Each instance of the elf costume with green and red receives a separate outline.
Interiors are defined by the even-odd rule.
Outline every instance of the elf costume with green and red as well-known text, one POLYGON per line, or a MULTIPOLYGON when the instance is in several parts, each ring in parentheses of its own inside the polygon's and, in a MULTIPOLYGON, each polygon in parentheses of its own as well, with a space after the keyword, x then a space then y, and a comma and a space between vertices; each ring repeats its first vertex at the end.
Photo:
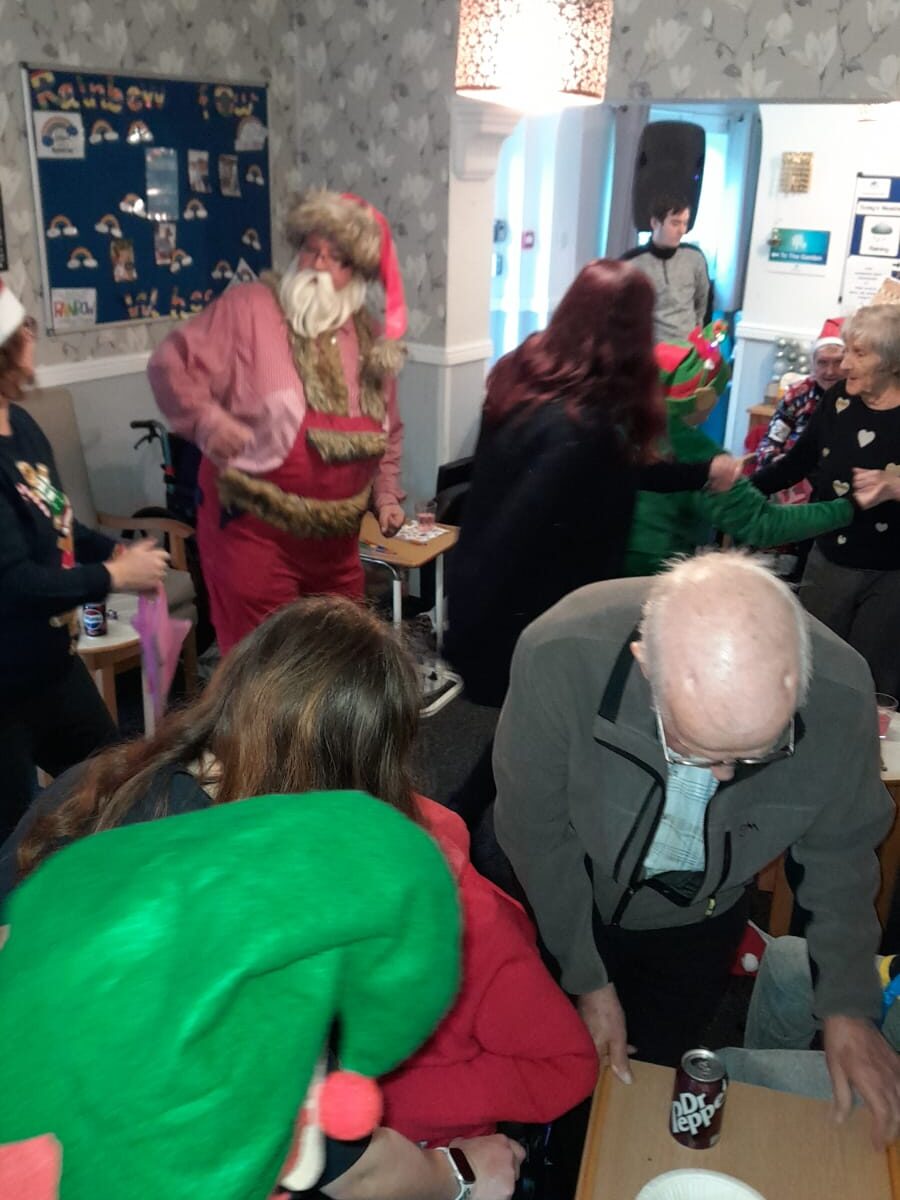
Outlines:
POLYGON ((390 807, 359 792, 261 797, 96 834, 57 852, 14 892, 3 911, 9 934, 0 954, 0 1195, 6 1200, 264 1200, 278 1181, 297 1191, 316 1183, 318 1131, 344 1140, 364 1137, 379 1122, 380 1106, 375 1077, 392 1069, 422 1043, 451 1004, 457 986, 460 952, 457 891, 442 855, 426 833, 390 807), (309 1088, 337 1021, 340 1071, 309 1088))
MULTIPOLYGON (((711 528, 730 535, 738 544, 767 548, 814 537, 850 524, 854 506, 846 499, 802 505, 779 505, 770 502, 744 477, 727 492, 714 494, 707 491, 667 493, 639 491, 625 558, 625 575, 640 576, 656 574, 669 557, 679 554, 691 554, 709 539, 711 528)), ((706 419, 727 385, 730 370, 719 349, 727 327, 719 321, 693 331, 685 342, 660 343, 655 350, 668 411, 667 450, 678 463, 704 462, 723 452, 721 447, 695 426, 706 419)))

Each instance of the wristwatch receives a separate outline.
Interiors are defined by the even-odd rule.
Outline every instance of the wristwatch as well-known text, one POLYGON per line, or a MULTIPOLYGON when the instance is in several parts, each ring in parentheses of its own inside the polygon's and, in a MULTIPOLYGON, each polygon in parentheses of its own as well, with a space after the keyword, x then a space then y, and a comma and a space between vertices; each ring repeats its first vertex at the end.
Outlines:
POLYGON ((464 1152, 457 1147, 449 1147, 443 1146, 436 1148, 446 1156, 459 1185, 459 1189, 453 1200, 469 1200, 476 1181, 476 1176, 464 1152))

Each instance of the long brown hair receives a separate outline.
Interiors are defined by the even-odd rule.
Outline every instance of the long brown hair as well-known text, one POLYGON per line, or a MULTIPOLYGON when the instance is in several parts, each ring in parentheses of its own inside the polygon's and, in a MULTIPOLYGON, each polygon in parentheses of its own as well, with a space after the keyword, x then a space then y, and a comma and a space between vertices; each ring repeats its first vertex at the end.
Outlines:
POLYGON ((545 331, 534 334, 495 365, 488 379, 483 421, 488 425, 499 425, 515 414, 522 414, 543 403, 560 401, 574 418, 606 425, 618 435, 629 458, 639 462, 653 457, 653 444, 664 431, 665 414, 653 348, 654 287, 646 276, 628 263, 598 259, 583 268, 562 299, 545 331))
POLYGON ((352 601, 335 596, 302 599, 281 609, 235 647, 218 668, 203 695, 190 706, 165 718, 152 738, 110 748, 91 760, 74 791, 56 810, 39 817, 17 851, 18 878, 23 879, 62 844, 122 824, 136 802, 152 794, 157 797, 154 818, 168 815, 167 789, 154 786, 154 776, 163 768, 193 769, 200 786, 210 789, 216 804, 262 794, 360 788, 418 820, 408 763, 417 726, 420 695, 413 663, 385 622, 352 601))

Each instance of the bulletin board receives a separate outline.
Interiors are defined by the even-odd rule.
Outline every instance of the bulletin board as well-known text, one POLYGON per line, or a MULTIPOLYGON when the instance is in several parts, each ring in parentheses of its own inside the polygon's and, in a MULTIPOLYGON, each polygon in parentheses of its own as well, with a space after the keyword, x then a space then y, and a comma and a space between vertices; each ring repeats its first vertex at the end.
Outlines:
POLYGON ((869 303, 886 278, 900 279, 900 178, 881 175, 859 174, 857 178, 849 245, 840 300, 845 310, 850 311, 869 303))
POLYGON ((27 116, 47 328, 51 334, 197 313, 230 285, 253 279, 271 264, 270 174, 268 150, 267 91, 265 85, 174 79, 25 65, 22 74, 27 116))

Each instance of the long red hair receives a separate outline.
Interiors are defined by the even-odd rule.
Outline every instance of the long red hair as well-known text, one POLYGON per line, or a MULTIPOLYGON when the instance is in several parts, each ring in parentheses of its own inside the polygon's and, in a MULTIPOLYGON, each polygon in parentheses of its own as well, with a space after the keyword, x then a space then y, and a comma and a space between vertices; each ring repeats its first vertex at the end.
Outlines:
POLYGON ((654 287, 644 274, 627 263, 611 260, 595 260, 584 267, 561 300, 546 330, 532 336, 497 363, 488 377, 483 416, 487 425, 499 425, 544 403, 561 401, 574 419, 606 425, 621 438, 626 454, 637 463, 653 457, 653 445, 665 429, 665 414, 653 348, 654 287))

